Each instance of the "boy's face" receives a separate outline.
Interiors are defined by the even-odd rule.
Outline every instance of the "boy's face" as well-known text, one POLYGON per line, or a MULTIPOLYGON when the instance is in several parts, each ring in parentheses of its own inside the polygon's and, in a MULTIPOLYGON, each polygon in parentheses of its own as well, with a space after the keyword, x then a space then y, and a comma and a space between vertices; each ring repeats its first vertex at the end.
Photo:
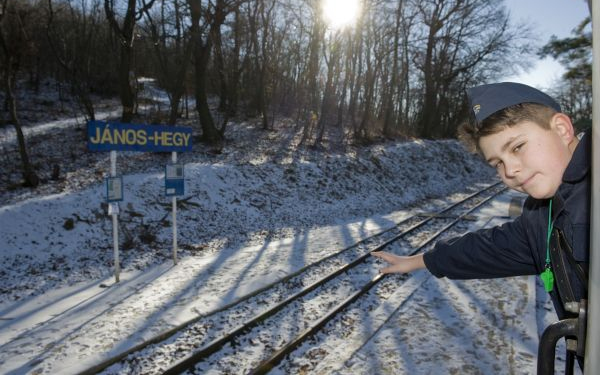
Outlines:
POLYGON ((554 115, 550 122, 551 128, 545 129, 533 122, 525 121, 513 126, 504 128, 500 132, 483 137, 479 141, 479 146, 485 158, 490 165, 495 168, 505 184, 512 189, 525 193, 537 199, 543 199, 553 197, 562 181, 562 177, 578 141, 574 134, 574 130, 570 120, 566 115, 559 113, 554 115))

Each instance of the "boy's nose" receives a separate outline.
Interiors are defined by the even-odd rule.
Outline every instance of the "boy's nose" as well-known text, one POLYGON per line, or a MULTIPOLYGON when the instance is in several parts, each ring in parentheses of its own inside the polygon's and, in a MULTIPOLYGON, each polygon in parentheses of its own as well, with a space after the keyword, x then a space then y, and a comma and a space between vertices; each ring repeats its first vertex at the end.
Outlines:
POLYGON ((520 170, 520 166, 519 164, 515 162, 510 162, 512 163, 505 163, 505 176, 509 178, 515 177, 519 172, 520 170))

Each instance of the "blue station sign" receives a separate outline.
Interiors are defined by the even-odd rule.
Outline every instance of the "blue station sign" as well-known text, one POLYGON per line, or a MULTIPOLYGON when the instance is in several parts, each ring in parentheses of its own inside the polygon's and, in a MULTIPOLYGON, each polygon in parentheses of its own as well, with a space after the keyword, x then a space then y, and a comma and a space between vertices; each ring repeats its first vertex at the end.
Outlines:
POLYGON ((87 137, 88 149, 91 151, 129 151, 152 152, 183 152, 192 150, 191 136, 192 134, 192 128, 160 125, 151 125, 120 123, 109 123, 101 121, 89 121, 87 124, 87 137))

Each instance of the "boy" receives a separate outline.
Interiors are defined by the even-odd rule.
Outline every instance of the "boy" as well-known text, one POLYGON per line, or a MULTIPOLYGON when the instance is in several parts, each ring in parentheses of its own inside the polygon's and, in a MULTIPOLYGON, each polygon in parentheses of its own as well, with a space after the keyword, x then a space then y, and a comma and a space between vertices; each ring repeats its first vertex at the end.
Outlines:
POLYGON ((528 195, 521 215, 513 221, 494 228, 480 230, 448 241, 440 241, 428 253, 405 257, 383 252, 375 252, 371 254, 390 263, 381 273, 403 273, 426 267, 435 276, 457 279, 492 278, 541 274, 546 289, 550 294, 559 319, 574 317, 565 308, 565 303, 587 299, 587 278, 589 254, 591 134, 586 134, 579 140, 569 117, 561 112, 560 107, 551 97, 531 87, 517 83, 505 82, 480 86, 467 90, 473 117, 470 122, 459 129, 459 137, 472 151, 477 150, 498 173, 507 186, 528 195))

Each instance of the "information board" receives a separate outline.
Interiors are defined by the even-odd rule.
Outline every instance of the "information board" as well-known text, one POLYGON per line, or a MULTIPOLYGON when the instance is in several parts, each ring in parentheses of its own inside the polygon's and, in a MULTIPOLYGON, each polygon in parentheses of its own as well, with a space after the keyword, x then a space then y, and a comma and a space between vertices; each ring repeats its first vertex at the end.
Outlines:
POLYGON ((107 202, 117 202, 123 200, 123 182, 121 176, 117 176, 115 177, 110 177, 106 178, 106 187, 107 195, 106 193, 107 202))

